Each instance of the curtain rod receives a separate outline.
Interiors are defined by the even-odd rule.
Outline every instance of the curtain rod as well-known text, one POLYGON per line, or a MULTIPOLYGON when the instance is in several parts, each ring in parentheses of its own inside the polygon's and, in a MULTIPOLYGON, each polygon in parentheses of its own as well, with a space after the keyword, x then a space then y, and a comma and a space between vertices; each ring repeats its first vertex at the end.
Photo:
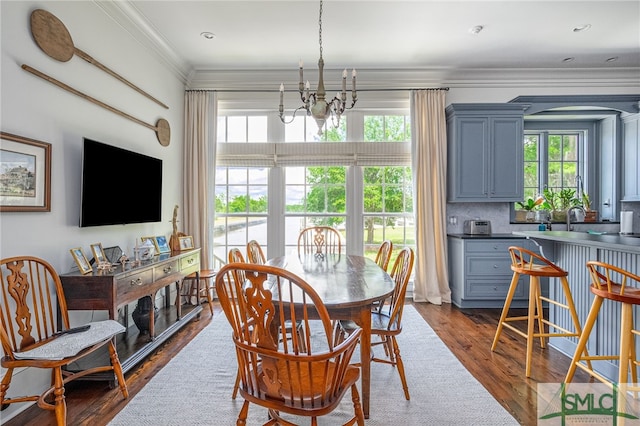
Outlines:
MULTIPOLYGON (((186 92, 207 92, 230 93, 278 93, 281 91, 278 89, 225 89, 219 90, 213 89, 190 89, 186 92)), ((442 88, 396 88, 374 89, 357 89, 357 92, 377 92, 400 91, 426 90, 431 91, 449 91, 449 87, 444 87, 442 88)), ((300 91, 296 89, 285 90, 285 92, 294 92, 298 93, 300 91)), ((327 90, 328 93, 331 90, 327 90)), ((349 92, 351 91, 347 90, 349 92)))

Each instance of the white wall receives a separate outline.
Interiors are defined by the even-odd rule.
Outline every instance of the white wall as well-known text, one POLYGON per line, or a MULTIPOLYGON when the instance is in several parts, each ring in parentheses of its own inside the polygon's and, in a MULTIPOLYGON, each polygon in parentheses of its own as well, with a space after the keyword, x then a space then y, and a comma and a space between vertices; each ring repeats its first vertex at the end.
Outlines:
MULTIPOLYGON (((0 213, 0 257, 32 255, 44 258, 61 274, 75 266, 68 249, 81 246, 90 257, 90 243, 101 242, 104 247, 118 245, 130 254, 136 238, 148 235, 170 235, 173 206, 181 203, 181 193, 184 84, 155 57, 124 31, 92 1, 53 2, 49 1, 0 1, 1 34, 0 130, 49 143, 52 147, 52 194, 51 211, 44 213, 0 213), (162 222, 136 225, 82 228, 78 227, 79 215, 82 141, 86 137, 163 159, 163 201, 162 222), (163 108, 94 66, 75 56, 69 62, 59 62, 47 56, 35 43, 30 32, 30 13, 37 8, 45 9, 60 19, 70 32, 74 45, 170 107, 163 108), (171 144, 167 147, 160 146, 154 131, 66 91, 21 69, 21 64, 26 64, 84 93, 153 126, 160 117, 169 121, 171 128, 171 144)), ((113 208, 127 208, 118 204, 118 195, 124 191, 144 191, 144 180, 133 170, 122 170, 114 163, 110 187, 94 188, 113 200, 113 208)), ((45 387, 49 379, 49 374, 37 374, 32 371, 21 371, 16 374, 9 393, 19 395, 45 387)), ((29 404, 13 404, 0 415, 7 420, 29 404)))

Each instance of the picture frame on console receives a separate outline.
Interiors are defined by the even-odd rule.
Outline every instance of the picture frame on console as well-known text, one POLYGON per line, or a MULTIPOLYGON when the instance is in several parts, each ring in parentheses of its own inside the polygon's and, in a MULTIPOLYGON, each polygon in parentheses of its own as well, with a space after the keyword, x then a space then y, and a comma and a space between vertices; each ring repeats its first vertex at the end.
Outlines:
POLYGON ((144 236, 140 238, 141 244, 145 244, 147 241, 151 241, 151 242, 156 250, 156 251, 158 250, 157 245, 155 238, 156 237, 150 236, 144 236))
POLYGON ((179 237, 179 242, 180 250, 186 250, 193 249, 194 247, 193 241, 193 237, 191 236, 181 236, 183 237, 179 237))
POLYGON ((1 145, 0 154, 0 166, 2 181, 0 188, 0 212, 51 212, 51 144, 4 132, 0 132, 1 145))
POLYGON ((86 274, 92 272, 92 268, 88 260, 83 251, 80 247, 70 249, 70 252, 81 274, 86 274))
POLYGON ((165 236, 156 236, 154 240, 155 241, 156 249, 157 249, 159 254, 170 253, 171 251, 167 240, 165 236))
POLYGON ((93 243, 95 244, 91 244, 91 250, 96 264, 105 263, 103 262, 108 262, 107 257, 105 253, 101 243, 93 243))

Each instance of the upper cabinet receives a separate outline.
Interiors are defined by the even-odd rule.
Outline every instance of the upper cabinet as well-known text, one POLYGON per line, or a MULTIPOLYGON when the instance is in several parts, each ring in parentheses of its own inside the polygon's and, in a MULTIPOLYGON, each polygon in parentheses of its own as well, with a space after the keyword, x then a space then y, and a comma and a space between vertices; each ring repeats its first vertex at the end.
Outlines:
POLYGON ((623 126, 623 182, 623 201, 640 201, 640 114, 632 114, 622 118, 623 126))
POLYGON ((505 104, 452 104, 446 108, 448 149, 448 202, 502 202, 521 201, 523 197, 523 169, 524 165, 523 144, 524 105, 511 103, 505 104))

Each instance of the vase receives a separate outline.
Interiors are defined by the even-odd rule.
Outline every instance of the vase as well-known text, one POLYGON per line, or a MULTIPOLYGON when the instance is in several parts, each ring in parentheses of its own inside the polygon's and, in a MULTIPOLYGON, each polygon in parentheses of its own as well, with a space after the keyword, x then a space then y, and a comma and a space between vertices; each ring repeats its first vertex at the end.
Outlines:
POLYGON ((525 210, 516 210, 515 213, 515 221, 518 222, 525 222, 527 219, 527 213, 529 213, 525 210))
POLYGON ((550 220, 549 211, 547 210, 537 210, 535 214, 535 222, 541 223, 545 223, 549 221, 550 220))
POLYGON ((551 212, 552 220, 555 222, 566 222, 566 218, 567 212, 564 210, 555 210, 551 212))
POLYGON ((590 210, 585 212, 584 222, 595 222, 597 221, 598 213, 596 210, 590 210))
POLYGON ((157 322, 159 309, 153 304, 150 296, 145 296, 137 300, 138 301, 137 305, 132 314, 133 319, 135 324, 142 334, 147 334, 150 329, 150 314, 151 308, 153 305, 154 313, 154 323, 157 322))

